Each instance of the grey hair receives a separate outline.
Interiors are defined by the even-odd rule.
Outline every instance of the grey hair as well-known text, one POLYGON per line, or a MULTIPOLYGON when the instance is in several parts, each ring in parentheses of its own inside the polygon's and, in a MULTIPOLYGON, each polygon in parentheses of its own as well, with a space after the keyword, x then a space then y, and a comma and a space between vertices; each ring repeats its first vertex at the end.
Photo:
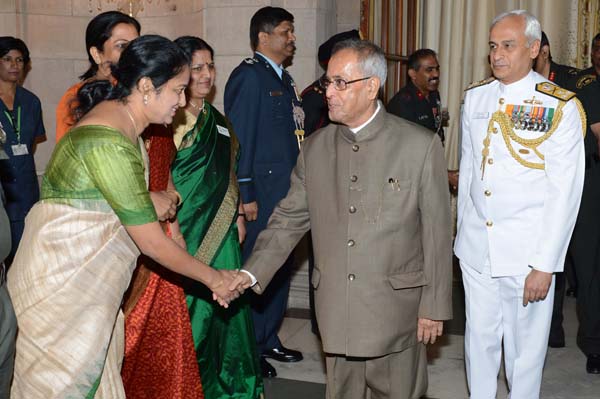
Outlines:
POLYGON ((502 13, 494 18, 490 26, 490 32, 497 23, 506 18, 512 16, 522 16, 525 20, 525 29, 524 33, 527 39, 527 47, 530 47, 536 40, 541 41, 542 32, 541 25, 537 18, 533 15, 527 11, 522 9, 520 10, 514 10, 502 13))
POLYGON ((339 51, 347 49, 355 52, 358 56, 359 66, 365 75, 378 77, 380 81, 380 88, 384 87, 387 75, 387 64, 383 50, 381 48, 370 41, 355 39, 348 39, 337 43, 332 49, 332 56, 339 51))

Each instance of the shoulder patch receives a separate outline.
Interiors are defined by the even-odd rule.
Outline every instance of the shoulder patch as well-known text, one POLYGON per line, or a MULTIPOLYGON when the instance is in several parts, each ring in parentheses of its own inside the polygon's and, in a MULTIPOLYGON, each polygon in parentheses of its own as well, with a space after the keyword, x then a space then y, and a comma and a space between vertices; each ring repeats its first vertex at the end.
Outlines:
POLYGON ((489 78, 471 83, 465 90, 465 91, 481 86, 486 85, 496 80, 495 77, 489 77, 489 78))
POLYGON ((577 89, 581 89, 586 86, 595 81, 596 79, 596 75, 592 74, 588 74, 584 75, 577 79, 576 86, 577 89))
POLYGON ((568 90, 561 88, 561 87, 549 82, 541 82, 536 85, 536 91, 540 92, 563 101, 568 101, 573 98, 577 94, 568 90))
POLYGON ((244 62, 248 64, 255 64, 259 62, 256 58, 249 57, 249 58, 244 59, 244 62))

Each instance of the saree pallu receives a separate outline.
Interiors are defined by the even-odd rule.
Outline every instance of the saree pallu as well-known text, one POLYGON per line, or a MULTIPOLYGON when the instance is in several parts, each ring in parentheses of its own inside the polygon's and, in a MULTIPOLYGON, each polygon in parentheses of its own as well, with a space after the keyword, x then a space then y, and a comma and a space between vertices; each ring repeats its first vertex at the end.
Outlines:
MULTIPOLYGON (((126 394, 128 399, 157 398, 185 399, 203 399, 203 394, 200 375, 196 358, 185 294, 181 285, 181 277, 165 269, 143 254, 139 259, 132 283, 127 293, 124 308, 126 318, 125 325, 125 356, 121 372, 126 394)), ((175 153, 175 149, 171 130, 158 125, 150 125, 143 135, 145 140, 149 158, 149 191, 162 191, 167 189, 171 162, 175 153)), ((169 235, 167 224, 160 223, 169 235)))
POLYGON ((121 302, 130 280, 139 251, 114 212, 84 210, 65 205, 41 201, 35 205, 27 216, 25 231, 14 262, 8 274, 8 287, 17 317, 19 330, 16 345, 15 374, 11 394, 12 398, 42 399, 61 398, 95 398, 118 399, 125 398, 120 372, 124 344, 121 302))
MULTIPOLYGON (((239 193, 235 173, 236 157, 238 144, 224 117, 206 101, 204 110, 199 116, 194 127, 184 135, 172 168, 173 181, 183 200, 178 213, 178 220, 190 254, 217 269, 235 269, 241 267, 241 256, 236 221, 239 193)), ((263 387, 252 322, 246 294, 232 303, 228 309, 221 308, 213 301, 211 291, 199 283, 188 282, 186 290, 193 335, 205 396, 209 399, 255 399, 263 396, 263 387)))

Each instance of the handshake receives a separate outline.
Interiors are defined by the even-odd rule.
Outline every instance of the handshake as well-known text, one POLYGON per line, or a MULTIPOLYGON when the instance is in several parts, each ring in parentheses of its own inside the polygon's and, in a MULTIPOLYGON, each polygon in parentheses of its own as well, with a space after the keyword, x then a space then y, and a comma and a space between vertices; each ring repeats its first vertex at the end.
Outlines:
POLYGON ((252 279, 247 273, 243 272, 239 270, 216 270, 211 281, 207 286, 213 293, 213 299, 225 308, 228 308, 230 302, 231 302, 240 296, 248 288, 252 285, 252 279))

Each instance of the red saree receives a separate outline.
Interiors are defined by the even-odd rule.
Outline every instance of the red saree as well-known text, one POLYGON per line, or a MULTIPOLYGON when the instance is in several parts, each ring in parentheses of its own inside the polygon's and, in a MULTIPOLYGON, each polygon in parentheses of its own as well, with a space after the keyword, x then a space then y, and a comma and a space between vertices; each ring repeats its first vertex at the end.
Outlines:
MULTIPOLYGON (((158 398, 191 399, 204 398, 195 351, 186 299, 178 277, 160 266, 147 257, 141 256, 124 304, 125 322, 125 356, 121 372, 127 399, 158 398)), ((161 126, 151 125, 144 134, 150 162, 150 191, 166 191, 170 170, 170 164, 176 152, 171 131, 161 126)))

